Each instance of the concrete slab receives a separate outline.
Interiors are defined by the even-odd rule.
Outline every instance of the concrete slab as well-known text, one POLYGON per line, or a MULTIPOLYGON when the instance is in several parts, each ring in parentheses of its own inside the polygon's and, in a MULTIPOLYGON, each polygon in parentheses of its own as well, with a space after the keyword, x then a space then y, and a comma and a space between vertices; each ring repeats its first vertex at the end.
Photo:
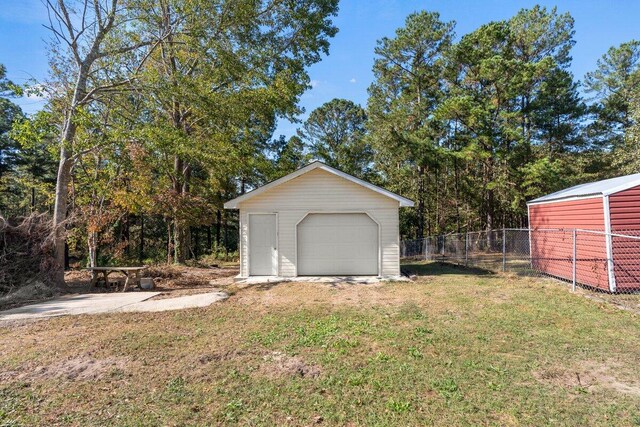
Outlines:
POLYGON ((198 294, 166 299, 150 300, 132 304, 117 309, 117 311, 126 312, 154 312, 175 310, 198 307, 205 307, 210 305, 215 302, 228 298, 227 294, 223 292, 212 292, 208 293, 198 294))
POLYGON ((389 281, 409 281, 408 277, 402 276, 385 277, 369 276, 324 276, 310 277, 312 276, 294 277, 264 276, 252 276, 248 278, 237 278, 236 282, 240 284, 262 284, 269 283, 292 282, 306 282, 329 283, 348 283, 371 284, 389 281))
POLYGON ((0 312, 0 321, 10 321, 43 318, 66 315, 94 314, 111 312, 121 307, 131 304, 139 303, 160 294, 159 292, 132 292, 128 293, 109 293, 91 294, 71 295, 44 302, 16 308, 0 312))

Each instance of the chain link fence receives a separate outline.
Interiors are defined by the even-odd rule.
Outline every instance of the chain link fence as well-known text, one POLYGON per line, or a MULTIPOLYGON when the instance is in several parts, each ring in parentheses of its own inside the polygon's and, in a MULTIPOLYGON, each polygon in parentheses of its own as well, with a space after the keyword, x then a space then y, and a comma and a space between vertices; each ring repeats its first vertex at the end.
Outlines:
POLYGON ((569 282, 574 290, 578 287, 594 291, 615 294, 631 294, 640 295, 640 232, 634 231, 627 233, 608 233, 600 231, 576 229, 502 229, 435 236, 414 240, 401 241, 401 258, 405 260, 416 260, 439 261, 494 271, 511 272, 526 276, 545 276, 569 282))

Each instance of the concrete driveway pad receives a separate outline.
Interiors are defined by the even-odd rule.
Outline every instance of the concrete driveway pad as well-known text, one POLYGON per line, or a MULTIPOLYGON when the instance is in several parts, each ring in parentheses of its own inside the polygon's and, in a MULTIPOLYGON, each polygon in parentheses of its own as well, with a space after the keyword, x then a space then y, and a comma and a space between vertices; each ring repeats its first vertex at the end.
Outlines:
POLYGON ((20 307, 0 312, 0 321, 17 320, 68 315, 91 314, 110 312, 127 305, 141 302, 160 294, 159 292, 131 292, 129 293, 109 293, 91 294, 71 295, 65 296, 48 301, 20 307))
POLYGON ((121 307, 116 311, 131 312, 153 312, 175 310, 197 307, 205 307, 210 305, 215 302, 226 299, 229 296, 223 292, 211 292, 209 293, 198 294, 166 299, 150 300, 132 304, 121 307))
POLYGON ((227 298, 227 294, 223 292, 216 292, 172 298, 147 301, 153 297, 160 294, 160 292, 131 292, 129 293, 107 293, 93 294, 71 295, 44 302, 16 308, 0 312, 0 322, 5 322, 46 318, 67 315, 93 314, 117 312, 145 312, 175 310, 193 307, 203 307, 227 298))

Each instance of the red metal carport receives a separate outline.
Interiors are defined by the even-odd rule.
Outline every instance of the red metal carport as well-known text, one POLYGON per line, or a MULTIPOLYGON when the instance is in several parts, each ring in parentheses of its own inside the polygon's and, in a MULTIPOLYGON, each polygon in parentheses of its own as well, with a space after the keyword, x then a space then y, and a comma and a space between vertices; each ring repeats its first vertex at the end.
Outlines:
POLYGON ((576 257, 575 274, 577 283, 613 292, 640 289, 640 283, 640 241, 616 236, 620 234, 636 236, 640 235, 640 174, 634 174, 576 186, 532 200, 528 204, 532 264, 534 268, 556 277, 571 280, 574 274, 573 267, 574 234, 576 237, 576 257))

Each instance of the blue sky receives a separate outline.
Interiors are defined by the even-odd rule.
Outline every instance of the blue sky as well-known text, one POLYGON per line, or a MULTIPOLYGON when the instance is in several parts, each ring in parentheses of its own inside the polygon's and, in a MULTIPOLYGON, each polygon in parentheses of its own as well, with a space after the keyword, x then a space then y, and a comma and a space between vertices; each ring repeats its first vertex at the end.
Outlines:
MULTIPOLYGON (((490 21, 506 19, 512 16, 520 9, 539 4, 549 7, 557 6, 560 12, 569 11, 575 19, 576 43, 572 52, 573 60, 571 69, 576 77, 581 80, 586 72, 594 69, 597 61, 608 48, 634 38, 640 39, 640 28, 637 23, 640 12, 640 1, 622 0, 580 0, 555 2, 539 1, 495 0, 436 0, 424 1, 402 0, 341 0, 339 16, 334 20, 340 31, 331 42, 330 54, 308 71, 313 85, 301 98, 301 105, 306 111, 301 120, 315 108, 336 97, 347 98, 365 106, 367 98, 367 88, 372 80, 373 51, 377 40, 385 36, 393 36, 395 29, 402 26, 407 15, 418 10, 439 11, 442 20, 456 20, 456 33, 459 37, 490 21)), ((40 0, 0 0, 0 62, 7 66, 9 78, 18 83, 23 83, 30 79, 42 80, 46 78, 48 68, 45 42, 48 38, 47 30, 42 27, 47 20, 46 9, 40 0)), ((17 101, 28 114, 42 107, 42 100, 25 98, 17 101)), ((281 121, 274 135, 293 135, 298 125, 281 121)))

